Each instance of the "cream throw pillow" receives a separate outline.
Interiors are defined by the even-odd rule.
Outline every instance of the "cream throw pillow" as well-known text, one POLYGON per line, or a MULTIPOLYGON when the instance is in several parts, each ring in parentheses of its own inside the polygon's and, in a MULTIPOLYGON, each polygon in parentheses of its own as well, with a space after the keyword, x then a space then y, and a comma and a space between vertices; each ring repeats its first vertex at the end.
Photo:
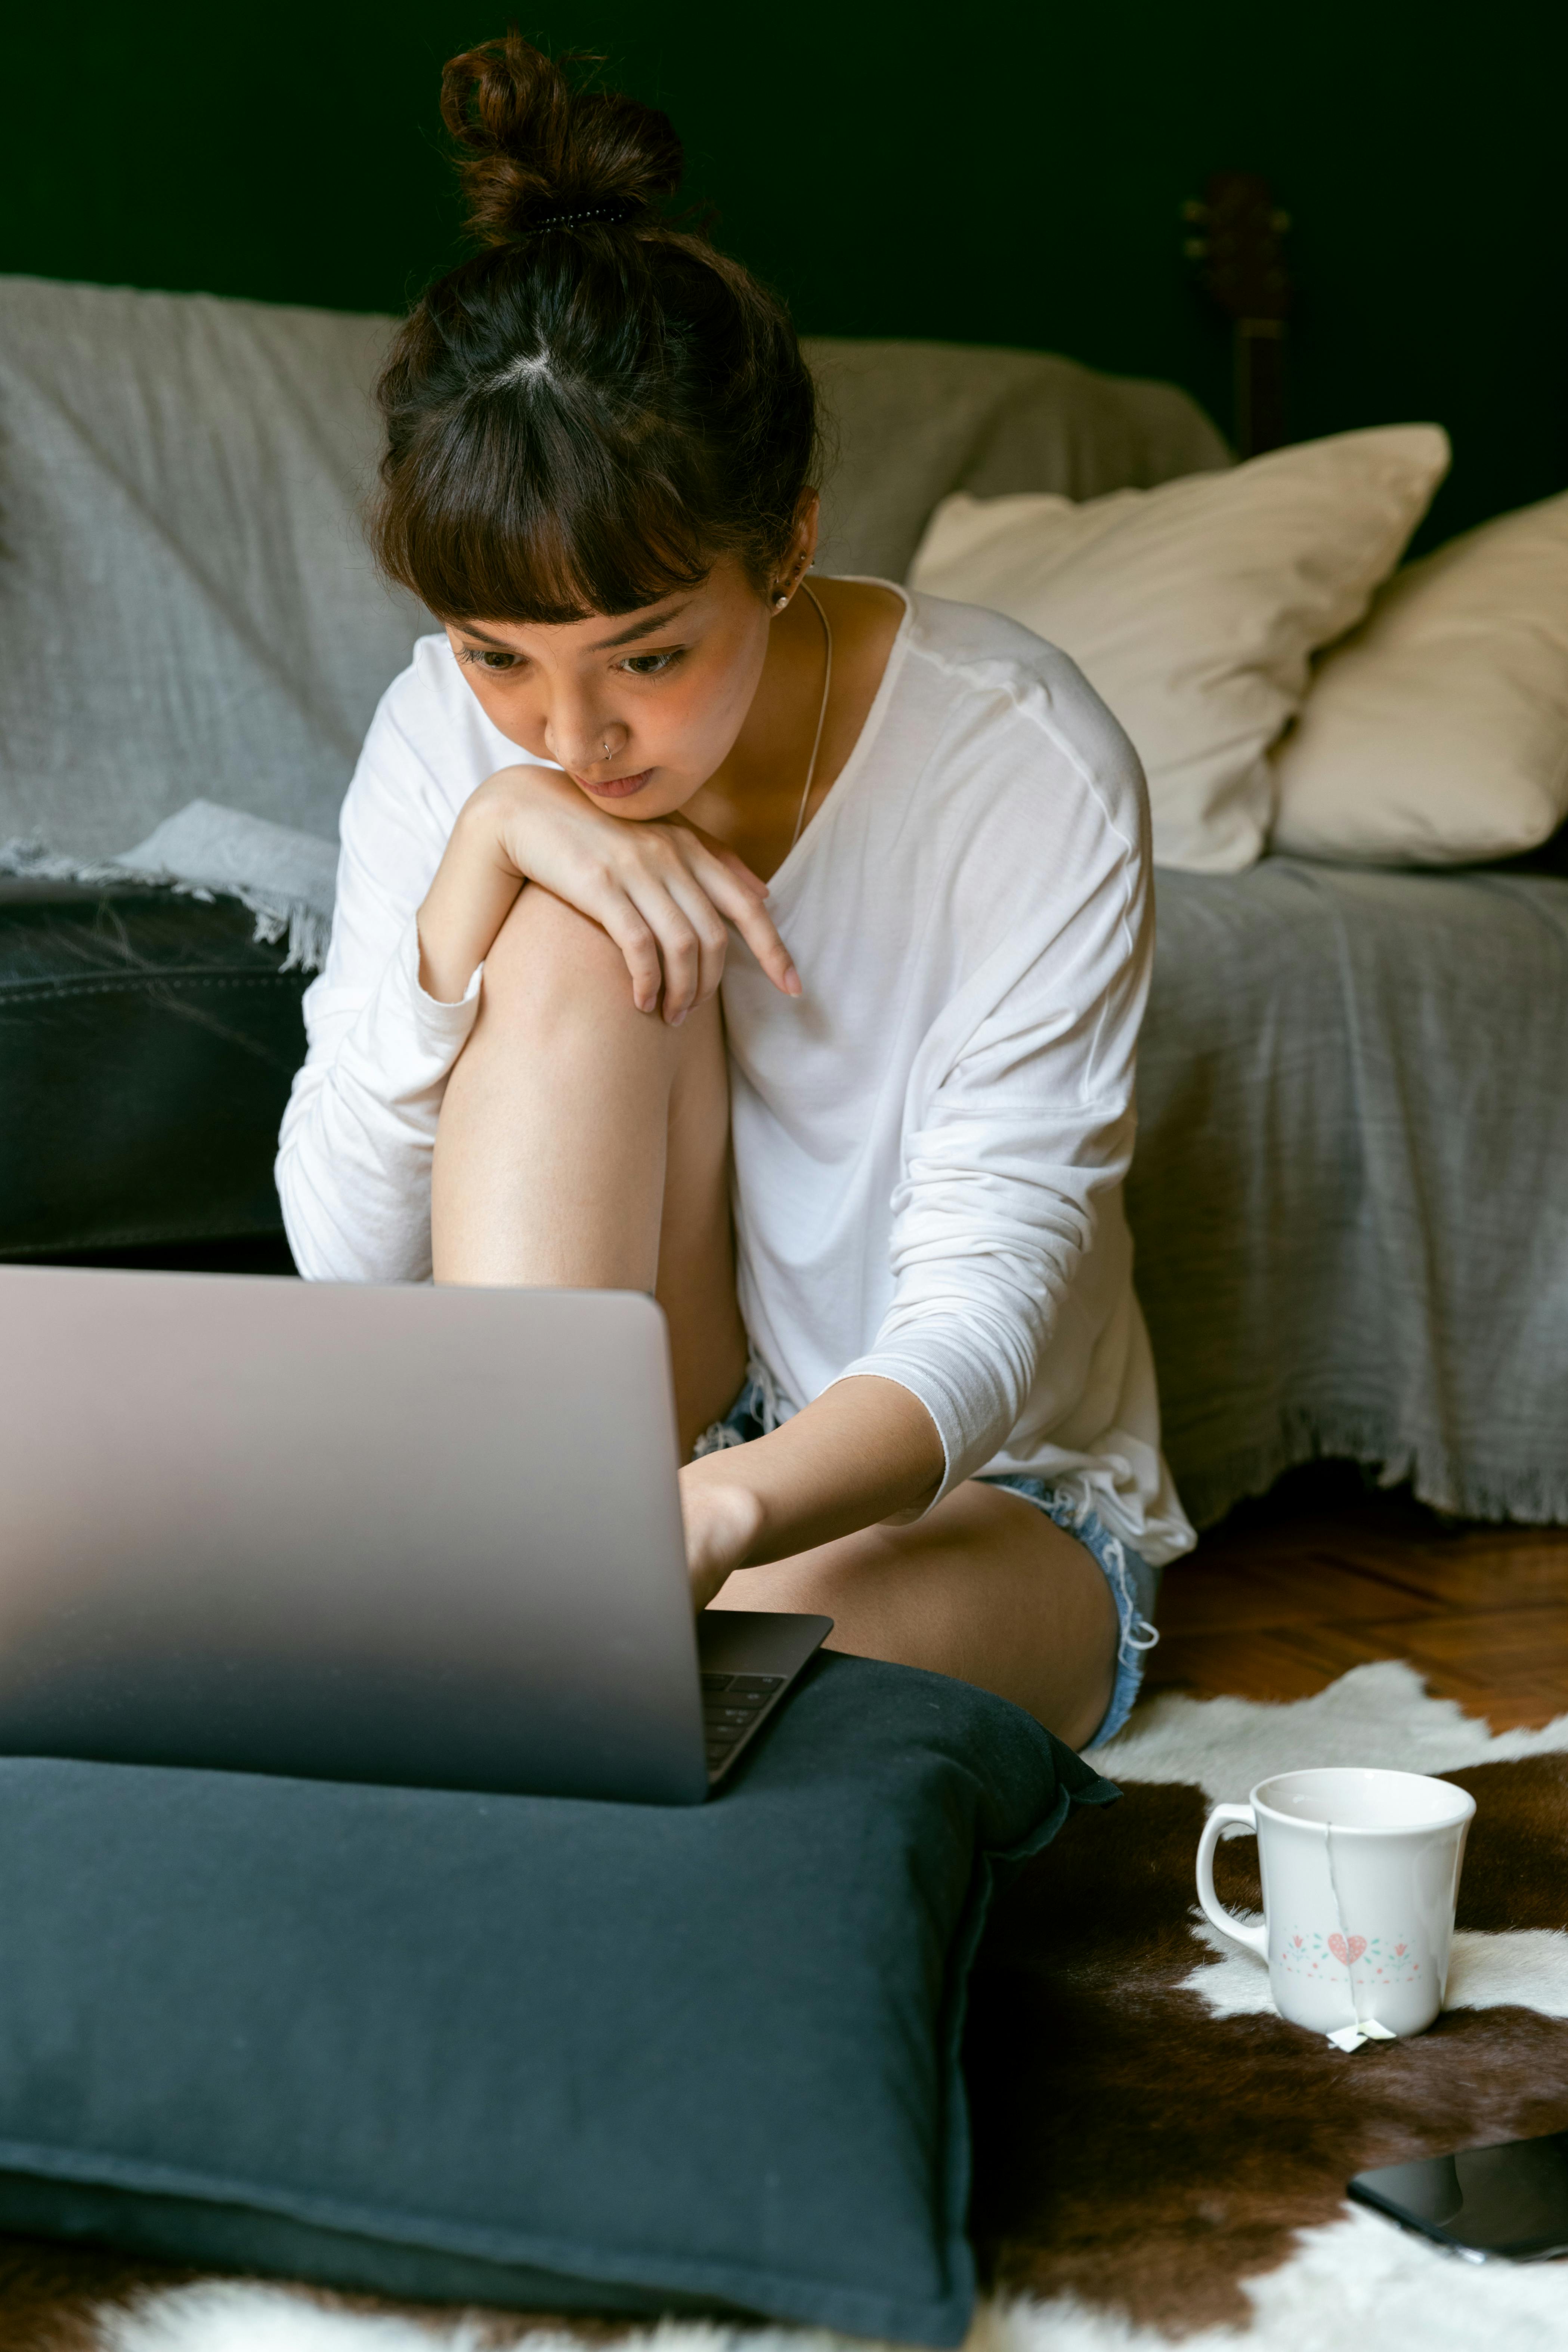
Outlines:
POLYGON ((1126 729, 1142 760, 1150 785, 1156 864, 1202 872, 1238 871, 1260 856, 1272 824, 1274 780, 1267 751, 1295 715, 1307 690, 1311 655, 1354 625, 1397 559, 1448 465, 1447 436, 1435 425, 1405 425, 1356 432, 1273 452, 1233 468, 1077 503, 1060 496, 950 497, 936 509, 909 575, 916 590, 1001 611, 1070 654, 1126 729))
POLYGON ((1381 592, 1363 627, 1321 662, 1296 729, 1275 754, 1279 793, 1275 846, 1324 859, 1435 865, 1492 859, 1534 848, 1568 816, 1568 494, 1483 525, 1408 568, 1381 592))

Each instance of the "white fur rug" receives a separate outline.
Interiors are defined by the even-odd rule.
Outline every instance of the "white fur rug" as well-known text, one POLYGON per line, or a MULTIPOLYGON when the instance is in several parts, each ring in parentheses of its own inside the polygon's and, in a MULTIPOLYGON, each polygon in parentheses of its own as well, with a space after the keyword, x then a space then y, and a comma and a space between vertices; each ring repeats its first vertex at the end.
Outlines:
MULTIPOLYGON (((1563 2352, 1568 2346, 1568 2263, 1469 2266, 1347 2204, 1342 2220, 1301 2232, 1294 2257, 1246 2286, 1255 2317, 1246 2330, 1209 2329, 1181 2338, 1188 2352, 1563 2352)), ((1213 1801, 1239 1800, 1267 1773, 1297 1767, 1352 1763, 1437 1771, 1568 1751, 1568 1715, 1542 1731, 1493 1735, 1450 1703, 1430 1698, 1408 1667, 1384 1663, 1356 1669, 1317 1697, 1287 1706, 1165 1697, 1141 1710, 1132 1726, 1095 1758, 1110 1776, 1126 1782, 1199 1783, 1213 1801)), ((582 2352, 581 2339, 537 2329, 521 2333, 492 2317, 439 2321, 351 2310, 283 2288, 213 2282, 150 2294, 132 2311, 99 2321, 102 2352, 582 2352)), ((1568 2017, 1568 1935, 1535 1928, 1512 1934, 1468 1934, 1460 1938, 1450 2007, 1521 2003, 1553 2017, 1568 2017)), ((1153 2352, 1171 2339, 1068 2301, 992 2303, 981 2310, 965 2352, 1153 2352)), ((616 2339, 634 2352, 853 2352, 847 2340, 786 2330, 738 2331, 673 2322, 616 2339)), ((1226 1946, 1215 1964, 1198 1963, 1185 1983, 1220 2017, 1268 2008, 1265 1970, 1247 1955, 1226 1946)))

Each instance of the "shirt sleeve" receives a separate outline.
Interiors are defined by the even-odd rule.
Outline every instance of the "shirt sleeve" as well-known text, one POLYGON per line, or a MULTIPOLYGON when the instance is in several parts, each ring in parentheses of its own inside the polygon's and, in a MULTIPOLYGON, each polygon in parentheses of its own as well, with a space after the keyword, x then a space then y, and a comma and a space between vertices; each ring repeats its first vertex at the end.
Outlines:
POLYGON ((288 1236, 298 1270, 309 1279, 391 1283, 424 1281, 431 1276, 429 1171, 446 1081, 477 1019, 481 967, 471 976, 460 1002, 443 1004, 420 987, 416 915, 448 840, 456 808, 395 719, 393 689, 375 717, 344 805, 333 931, 325 970, 303 1000, 308 1045, 284 1118, 275 1173, 288 1236))
POLYGON ((1073 1307, 1074 1278, 1095 1236, 1098 1200, 1125 1178, 1133 1146, 1135 1050, 1152 962, 1152 911, 1147 877, 1146 828, 1128 825, 1126 792, 1117 813, 1087 789, 1059 845, 1062 861, 1042 920, 1017 922, 937 1022, 911 1076, 890 1244, 895 1290, 872 1347, 838 1377, 873 1374, 902 1384, 928 1408, 942 1442, 945 1472, 935 1502, 1000 1452, 1023 1414, 1048 1345, 1073 1307))

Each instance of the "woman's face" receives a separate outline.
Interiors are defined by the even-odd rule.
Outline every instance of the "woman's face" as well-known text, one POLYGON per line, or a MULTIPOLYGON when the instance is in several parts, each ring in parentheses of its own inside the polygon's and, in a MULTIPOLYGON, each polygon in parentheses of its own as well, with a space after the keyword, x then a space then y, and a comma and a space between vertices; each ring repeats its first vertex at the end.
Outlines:
POLYGON ((618 816, 639 821, 666 816, 679 809, 712 776, 732 748, 754 698, 768 649, 772 614, 737 559, 723 557, 698 589, 677 591, 638 612, 558 625, 476 622, 447 625, 453 651, 486 714, 502 734, 530 752, 558 763, 595 804, 618 816))

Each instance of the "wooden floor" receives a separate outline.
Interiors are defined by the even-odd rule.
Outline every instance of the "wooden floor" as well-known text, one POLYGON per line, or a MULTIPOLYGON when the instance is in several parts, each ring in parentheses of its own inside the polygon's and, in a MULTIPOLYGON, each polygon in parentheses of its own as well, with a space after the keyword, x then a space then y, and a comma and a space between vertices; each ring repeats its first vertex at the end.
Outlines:
POLYGON ((1329 1465, 1292 1475, 1260 1503, 1243 1506, 1166 1574, 1161 1602, 1162 1642, 1151 1657, 1148 1685, 1282 1701, 1311 1695, 1354 1664, 1389 1657, 1405 1658, 1426 1678, 1429 1687, 1500 1728, 1540 1725, 1568 1710, 1568 1528, 1494 1527, 1446 1521, 1399 1493, 1367 1492, 1349 1465, 1329 1465))

